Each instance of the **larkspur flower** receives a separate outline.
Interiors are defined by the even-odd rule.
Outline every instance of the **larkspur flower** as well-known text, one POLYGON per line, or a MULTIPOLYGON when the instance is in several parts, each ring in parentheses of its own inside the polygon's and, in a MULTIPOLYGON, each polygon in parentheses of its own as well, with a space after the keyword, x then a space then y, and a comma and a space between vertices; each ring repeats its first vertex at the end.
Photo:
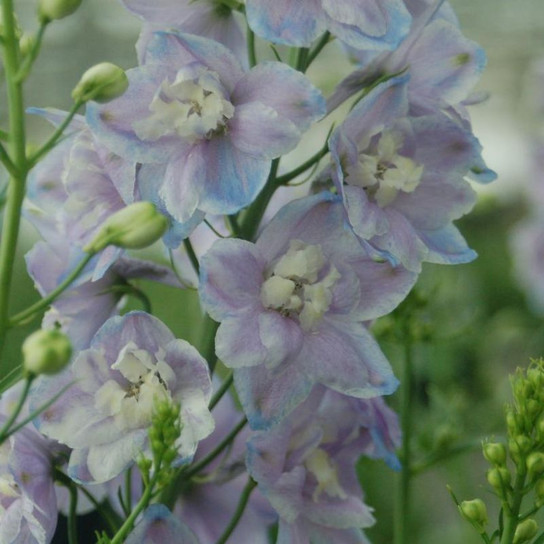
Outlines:
POLYGON ((370 397, 394 392, 397 382, 385 357, 363 322, 388 313, 406 296, 417 276, 401 267, 393 268, 388 262, 376 262, 367 254, 351 231, 343 226, 343 208, 338 196, 324 192, 286 205, 266 227, 255 244, 239 240, 227 239, 217 241, 201 260, 200 295, 203 306, 214 320, 221 322, 216 337, 216 354, 226 365, 233 368, 237 391, 252 428, 266 428, 282 419, 309 394, 314 385, 321 384, 356 397, 370 397))
POLYGON ((409 113, 406 76, 399 76, 381 84, 360 101, 331 137, 330 146, 333 163, 331 175, 338 193, 342 196, 349 222, 359 238, 394 263, 398 262, 418 273, 423 261, 446 264, 465 263, 476 257, 452 222, 472 209, 476 198, 475 193, 464 177, 481 164, 481 147, 477 139, 463 125, 441 111, 431 115, 413 117, 409 113))
MULTIPOLYGON (((25 427, 0 445, 0 543, 48 544, 52 540, 57 522, 58 511, 52 472, 54 454, 49 446, 49 442, 32 428, 25 427)), ((5 417, 0 417, 0 425, 5 424, 5 417)))
POLYGON ((53 397, 60 387, 74 382, 66 394, 38 417, 37 424, 41 432, 72 448, 67 472, 74 480, 85 483, 108 481, 129 467, 139 455, 149 449, 147 431, 150 425, 155 403, 160 400, 179 403, 182 428, 178 449, 180 462, 189 460, 194 453, 198 442, 213 430, 213 420, 207 406, 212 391, 207 365, 194 347, 182 340, 177 340, 161 321, 143 312, 132 312, 124 316, 110 318, 95 335, 89 349, 80 352, 71 367, 53 379, 39 378, 30 397, 34 407, 53 397))
POLYGON ((486 63, 485 53, 479 45, 462 35, 456 18, 447 2, 432 0, 411 0, 405 2, 413 18, 410 31, 396 50, 384 52, 362 51, 348 47, 351 57, 361 65, 338 84, 334 92, 327 100, 327 111, 332 111, 352 95, 361 91, 380 77, 388 74, 393 75, 404 71, 411 76, 407 84, 410 109, 411 115, 420 115, 432 113, 438 109, 462 109, 461 105, 467 99, 480 76, 486 63))
POLYGON ((387 457, 394 454, 391 449, 398 445, 398 426, 387 406, 377 399, 353 399, 323 388, 316 388, 311 394, 288 418, 271 430, 253 432, 248 442, 247 464, 249 472, 280 516, 278 543, 301 544, 309 542, 334 542, 349 544, 368 542, 360 530, 373 524, 372 511, 364 502, 354 465, 362 453, 372 452, 387 457), (384 442, 392 439, 386 452, 382 449, 384 442), (374 437, 378 439, 375 448, 371 446, 374 437), (389 419, 389 425, 383 423, 389 419))
POLYGON ((294 148, 305 130, 325 112, 325 104, 320 92, 300 73, 281 63, 273 62, 261 63, 246 73, 232 52, 217 42, 196 36, 171 31, 155 33, 148 46, 144 64, 126 72, 130 82, 128 90, 122 97, 105 105, 90 104, 87 110, 87 120, 101 142, 126 159, 144 164, 139 180, 140 188, 148 184, 158 190, 154 203, 164 207, 179 223, 191 222, 196 214, 228 214, 236 212, 251 202, 265 184, 273 159, 294 148))
POLYGON ((240 59, 245 56, 245 40, 233 10, 219 0, 200 0, 196 2, 189 0, 163 0, 151 3, 145 0, 122 0, 125 6, 144 20, 144 25, 136 46, 140 60, 144 62, 147 43, 151 38, 154 31, 174 28, 188 33, 202 36, 213 39, 223 44, 237 54, 240 59))
POLYGON ((256 34, 271 42, 297 46, 309 46, 321 34, 326 30, 354 47, 379 50, 395 48, 408 30, 410 22, 410 16, 402 0, 276 0, 272 2, 265 0, 246 0, 246 11, 249 25, 256 34))

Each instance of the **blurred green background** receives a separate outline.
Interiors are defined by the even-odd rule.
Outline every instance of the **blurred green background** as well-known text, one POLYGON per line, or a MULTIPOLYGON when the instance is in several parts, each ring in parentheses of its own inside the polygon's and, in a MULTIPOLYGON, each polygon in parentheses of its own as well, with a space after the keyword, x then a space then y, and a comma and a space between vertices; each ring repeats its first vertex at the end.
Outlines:
MULTIPOLYGON (((510 399, 508 376, 515 368, 544 353, 544 321, 527 306, 527 295, 518 288, 509 242, 511 230, 528 212, 524 189, 535 174, 531 166, 531 147, 537 134, 544 134, 544 78, 535 77, 537 64, 544 59, 544 3, 540 0, 451 0, 465 34, 487 50, 488 67, 477 89, 490 92, 490 99, 471 109, 474 131, 484 146, 484 158, 500 177, 494 184, 480 189, 480 200, 473 213, 458 223, 461 230, 480 258, 471 264, 453 267, 426 266, 418 288, 429 301, 419 317, 422 328, 428 333, 428 340, 416 344, 416 448, 422 459, 432 451, 446 451, 459 445, 473 444, 472 450, 458 455, 418 476, 413 485, 413 544, 452 544, 481 542, 478 536, 458 515, 445 486, 451 484, 459 499, 482 498, 490 505, 494 503, 485 482, 485 467, 478 446, 481 437, 503 435, 503 405, 510 399)), ((115 0, 85 0, 81 9, 70 18, 53 24, 45 39, 43 52, 30 79, 26 97, 28 106, 70 108, 70 92, 85 69, 105 59, 127 68, 136 65, 134 46, 140 23, 115 0)), ((375 507, 378 524, 367 533, 374 544, 391 544, 394 476, 384 464, 364 460, 359 467, 368 502, 375 507)), ((153 300, 156 313, 179 335, 198 341, 198 322, 195 296, 150 284, 141 284, 153 300)), ((37 296, 24 268, 23 256, 36 239, 32 227, 24 226, 16 268, 17 282, 12 292, 13 312, 27 307, 37 296)), ((381 342, 399 376, 402 363, 402 347, 387 334, 389 322, 378 324, 381 342)), ((33 323, 10 334, 7 355, 13 365, 19 364, 19 343, 37 324, 33 323)), ((22 26, 36 28, 34 0, 15 0, 22 26)), ((346 65, 322 62, 323 71, 312 74, 325 89, 346 65)), ((41 120, 29 119, 30 141, 41 141, 49 129, 41 120)), ((328 51, 335 60, 339 53, 328 51)), ((491 520, 497 511, 490 509, 491 520)))

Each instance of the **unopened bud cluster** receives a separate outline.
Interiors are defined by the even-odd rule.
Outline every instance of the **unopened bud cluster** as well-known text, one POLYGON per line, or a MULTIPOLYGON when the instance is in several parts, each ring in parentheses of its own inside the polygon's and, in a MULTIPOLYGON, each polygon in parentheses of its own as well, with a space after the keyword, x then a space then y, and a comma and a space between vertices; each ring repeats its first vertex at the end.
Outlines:
POLYGON ((154 470, 159 471, 158 480, 159 487, 165 485, 170 481, 172 469, 172 464, 178 456, 178 443, 181 433, 180 410, 180 405, 167 401, 163 401, 156 404, 151 426, 148 433, 153 460, 154 470))

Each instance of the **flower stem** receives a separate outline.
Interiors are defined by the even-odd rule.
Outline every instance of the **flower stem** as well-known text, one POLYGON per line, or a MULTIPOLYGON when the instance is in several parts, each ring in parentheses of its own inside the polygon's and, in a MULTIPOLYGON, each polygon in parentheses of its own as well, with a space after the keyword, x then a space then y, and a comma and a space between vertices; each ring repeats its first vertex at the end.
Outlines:
POLYGON ((401 383, 401 424, 403 436, 403 441, 401 453, 402 470, 398 478, 394 520, 394 544, 407 544, 409 540, 409 516, 411 473, 411 454, 412 414, 413 368, 413 350, 411 333, 407 315, 403 325, 405 357, 402 382, 401 383))
POLYGON ((18 399, 17 405, 4 425, 0 431, 0 445, 10 436, 10 429, 13 424, 16 420, 20 413, 28 396, 30 389, 32 383, 34 379, 34 375, 30 374, 26 378, 24 387, 18 399))
POLYGON ((77 531, 77 510, 78 494, 76 485, 72 481, 72 484, 68 487, 70 496, 70 501, 68 517, 68 540, 69 544, 78 544, 77 531))
POLYGON ((257 484, 250 478, 244 489, 242 493, 236 510, 229 524, 222 535, 217 541, 216 544, 225 544, 231 535, 234 531, 243 514, 249 500, 251 493, 257 484))
POLYGON ((525 462, 517 463, 517 473, 512 493, 512 503, 510 504, 503 502, 504 525, 500 541, 500 544, 512 544, 515 532, 519 522, 520 522, 519 515, 523 498, 524 496, 526 475, 525 462))
POLYGON ((9 112, 10 159, 14 167, 10 170, 11 177, 9 182, 0 249, 0 350, 2 349, 7 330, 9 310, 9 296, 11 292, 11 285, 20 224, 22 203, 25 195, 25 189, 28 166, 26 156, 26 148, 23 92, 21 83, 16 80, 16 75, 19 68, 20 51, 15 29, 15 18, 13 6, 13 0, 2 0, 4 51, 3 57, 7 91, 7 101, 9 112))
POLYGON ((231 370, 219 388, 216 392, 212 397, 209 404, 209 410, 211 411, 221 399, 231 386, 233 382, 233 371, 231 370))
POLYGON ((65 280, 45 297, 36 303, 11 318, 8 323, 9 327, 16 325, 29 318, 32 318, 39 311, 45 308, 72 284, 95 254, 88 253, 65 280))

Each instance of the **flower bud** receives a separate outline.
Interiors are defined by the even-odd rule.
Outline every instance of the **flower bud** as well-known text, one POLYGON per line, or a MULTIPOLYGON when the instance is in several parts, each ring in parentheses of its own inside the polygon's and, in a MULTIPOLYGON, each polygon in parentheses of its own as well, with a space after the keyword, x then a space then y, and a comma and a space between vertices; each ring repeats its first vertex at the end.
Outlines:
POLYGON ((109 62, 103 62, 92 67, 85 72, 78 83, 72 91, 72 97, 75 102, 86 102, 90 100, 103 103, 108 102, 122 95, 128 87, 128 79, 123 69, 109 62))
POLYGON ((46 330, 42 329, 33 333, 27 337, 22 346, 23 360, 23 366, 26 372, 34 374, 54 374, 62 370, 68 363, 70 359, 72 351, 71 344, 67 336, 59 330, 46 330))
POLYGON ((514 535, 513 544, 522 544, 529 541, 531 539, 536 535, 538 530, 538 526, 535 520, 531 518, 529 518, 520 523, 517 527, 514 535))
POLYGON ((506 449, 504 445, 500 443, 495 443, 489 442, 483 444, 482 448, 485 459, 491 464, 500 466, 505 465, 506 461, 506 449))
POLYGON ((49 21, 61 19, 73 13, 81 4, 83 0, 39 0, 38 9, 39 18, 43 22, 49 22, 49 21))
POLYGON ((544 506, 544 479, 540 479, 535 485, 534 489, 536 498, 536 505, 540 508, 543 504, 544 506))
POLYGON ((496 467, 487 471, 487 479, 489 483, 499 494, 501 496, 504 489, 509 486, 511 479, 511 475, 507 468, 501 467, 496 467))
POLYGON ((168 227, 168 221, 166 217, 159 213, 151 202, 141 201, 130 205, 116 212, 105 221, 93 240, 82 249, 89 253, 96 253, 111 244, 128 249, 139 249, 147 247, 159 239, 164 234, 168 227))
POLYGON ((488 522, 487 510, 484 502, 480 499, 475 499, 468 501, 464 501, 459 505, 459 509, 462 515, 477 528, 477 530, 481 533, 485 532, 485 527, 488 522))
POLYGON ((34 47, 36 42, 35 37, 31 34, 24 33, 21 37, 19 41, 19 46, 22 56, 25 57, 30 54, 34 47))
POLYGON ((528 455, 526 460, 526 464, 528 471, 532 476, 536 476, 541 475, 544 471, 544 453, 538 452, 533 452, 528 455))

